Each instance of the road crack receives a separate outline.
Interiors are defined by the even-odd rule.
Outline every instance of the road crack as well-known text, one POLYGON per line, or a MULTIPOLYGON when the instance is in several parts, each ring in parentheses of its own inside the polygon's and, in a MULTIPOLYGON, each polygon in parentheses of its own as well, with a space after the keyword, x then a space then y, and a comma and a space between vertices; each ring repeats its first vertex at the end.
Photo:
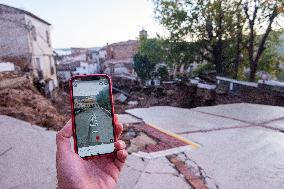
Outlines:
POLYGON ((0 156, 2 156, 6 154, 8 152, 14 148, 12 147, 9 148, 0 153, 0 156))

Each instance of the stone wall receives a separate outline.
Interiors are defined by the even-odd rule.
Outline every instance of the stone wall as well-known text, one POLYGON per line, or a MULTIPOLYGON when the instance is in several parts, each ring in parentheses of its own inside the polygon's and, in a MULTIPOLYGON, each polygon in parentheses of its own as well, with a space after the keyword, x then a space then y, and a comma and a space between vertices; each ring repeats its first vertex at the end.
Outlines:
POLYGON ((128 41, 111 44, 106 46, 106 60, 109 60, 114 59, 119 60, 133 58, 136 53, 137 53, 138 49, 138 45, 139 45, 137 40, 130 40, 128 41))
POLYGON ((18 11, 8 7, 1 5, 0 6, 0 57, 22 56, 28 55, 29 51, 28 36, 28 29, 25 20, 24 14, 18 11))

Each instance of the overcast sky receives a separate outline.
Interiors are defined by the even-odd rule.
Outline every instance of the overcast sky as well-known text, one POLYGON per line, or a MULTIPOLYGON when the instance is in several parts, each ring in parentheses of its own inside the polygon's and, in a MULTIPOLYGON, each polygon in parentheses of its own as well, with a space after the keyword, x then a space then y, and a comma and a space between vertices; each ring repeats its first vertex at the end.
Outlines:
POLYGON ((107 43, 111 43, 131 39, 136 39, 143 26, 148 32, 150 36, 155 36, 158 32, 161 36, 165 36, 165 31, 161 25, 154 19, 153 6, 152 0, 0 0, 0 4, 5 4, 29 11, 52 24, 51 31, 53 48, 74 47, 92 47, 103 46, 107 43))
MULTIPOLYGON (((72 85, 77 84, 76 87, 73 87, 73 95, 76 96, 94 96, 98 94, 98 93, 104 89, 108 89, 109 85, 102 85, 98 83, 103 83, 101 84, 105 83, 97 80, 93 80, 95 81, 74 81, 72 85)), ((103 81, 105 81, 104 79, 103 81)))

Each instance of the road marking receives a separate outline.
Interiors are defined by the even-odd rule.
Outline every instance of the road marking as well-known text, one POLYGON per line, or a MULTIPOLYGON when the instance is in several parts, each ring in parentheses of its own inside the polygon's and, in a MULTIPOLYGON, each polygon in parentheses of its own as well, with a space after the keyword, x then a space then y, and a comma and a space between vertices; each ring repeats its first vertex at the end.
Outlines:
POLYGON ((163 133, 175 138, 183 142, 192 146, 192 150, 193 149, 200 147, 199 145, 195 143, 180 136, 167 130, 161 128, 155 125, 147 123, 147 125, 148 125, 158 130, 163 133))

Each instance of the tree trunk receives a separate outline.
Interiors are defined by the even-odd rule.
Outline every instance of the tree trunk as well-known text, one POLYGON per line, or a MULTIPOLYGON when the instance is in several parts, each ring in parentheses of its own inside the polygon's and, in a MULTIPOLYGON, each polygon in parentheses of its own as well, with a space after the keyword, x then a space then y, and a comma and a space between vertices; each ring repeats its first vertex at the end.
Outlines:
POLYGON ((253 62, 252 65, 250 67, 250 72, 249 81, 254 82, 255 80, 257 69, 257 64, 256 66, 253 62))
MULTIPOLYGON (((236 54, 233 73, 233 78, 236 79, 237 79, 239 70, 239 68, 241 61, 241 52, 242 46, 241 44, 243 39, 242 28, 243 30, 243 25, 241 25, 241 13, 238 13, 237 18, 237 37, 236 41, 237 39, 236 46, 236 54)), ((241 1, 240 2, 241 4, 241 1)))
POLYGON ((249 37, 249 45, 248 50, 250 69, 250 74, 249 79, 251 82, 255 81, 255 77, 257 70, 258 64, 263 53, 265 49, 265 44, 267 40, 272 28, 272 24, 274 20, 277 16, 278 14, 277 9, 277 5, 275 5, 275 6, 272 13, 269 16, 269 23, 263 36, 258 47, 255 58, 254 57, 254 53, 255 37, 254 26, 257 15, 257 12, 259 8, 258 5, 255 5, 254 10, 253 17, 251 20, 248 13, 248 6, 247 4, 244 8, 246 16, 249 21, 250 34, 249 37))

